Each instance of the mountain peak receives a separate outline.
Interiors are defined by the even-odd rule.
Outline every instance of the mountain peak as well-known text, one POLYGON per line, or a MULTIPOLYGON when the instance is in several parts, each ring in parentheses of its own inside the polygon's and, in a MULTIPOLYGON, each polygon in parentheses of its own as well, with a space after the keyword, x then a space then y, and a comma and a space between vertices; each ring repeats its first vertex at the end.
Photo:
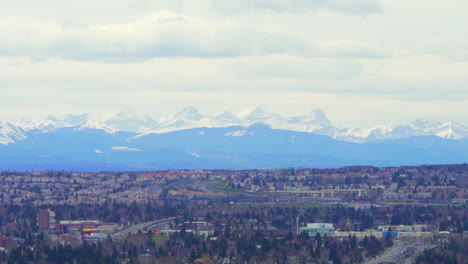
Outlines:
POLYGON ((468 126, 459 123, 447 121, 436 121, 419 119, 405 125, 397 125, 387 126, 381 125, 368 128, 341 128, 333 126, 322 109, 316 108, 302 115, 285 118, 278 114, 267 112, 258 107, 247 108, 235 115, 228 111, 212 116, 202 116, 195 107, 189 106, 184 108, 176 114, 163 119, 158 122, 150 117, 140 116, 127 106, 121 109, 117 114, 103 123, 90 120, 88 114, 66 115, 63 120, 52 116, 42 120, 20 121, 12 123, 20 130, 16 130, 5 123, 0 123, 0 137, 3 137, 2 142, 7 143, 15 142, 28 133, 47 133, 65 127, 92 128, 104 130, 109 132, 118 131, 145 133, 164 133, 172 131, 201 127, 220 127, 239 126, 248 127, 253 124, 264 123, 274 129, 288 130, 306 132, 329 136, 335 139, 360 143, 385 139, 396 139, 409 137, 434 135, 439 137, 453 139, 468 138, 468 126))
POLYGON ((224 111, 224 112, 219 114, 215 116, 216 119, 221 121, 234 123, 239 121, 237 117, 235 115, 228 111, 224 111))
POLYGON ((27 138, 25 131, 21 128, 14 125, 9 122, 4 121, 0 121, 0 144, 6 145, 10 143, 14 143, 17 141, 23 140, 27 138))
POLYGON ((48 115, 50 116, 47 116, 46 120, 49 120, 55 122, 60 122, 60 121, 57 117, 53 115, 48 115))
POLYGON ((306 115, 309 114, 321 115, 325 116, 325 115, 324 111, 320 108, 315 108, 313 109, 306 114, 306 115))
POLYGON ((305 121, 310 121, 315 120, 319 122, 321 124, 330 124, 330 122, 328 118, 322 109, 318 108, 316 108, 314 109, 308 113, 307 113, 303 116, 306 118, 305 121))
POLYGON ((85 114, 76 114, 78 115, 69 114, 65 116, 64 121, 66 123, 74 125, 80 125, 85 123, 88 121, 88 117, 89 117, 87 113, 83 113, 85 114))
POLYGON ((134 132, 148 130, 147 125, 145 121, 139 118, 139 117, 129 106, 125 106, 115 116, 103 123, 106 125, 119 130, 126 131, 134 132))
POLYGON ((181 111, 176 114, 175 115, 176 118, 182 118, 192 120, 199 120, 203 117, 196 108, 192 106, 190 106, 183 108, 181 111))
POLYGON ((225 111, 216 115, 216 117, 225 116, 235 116, 229 111, 225 110, 225 111))
POLYGON ((275 114, 269 113, 258 107, 253 107, 255 108, 247 108, 242 111, 238 114, 237 113, 237 118, 247 121, 260 122, 265 121, 271 118, 276 117, 280 117, 279 115, 275 114))
POLYGON ((309 124, 327 126, 331 125, 331 123, 322 109, 318 108, 316 108, 301 116, 292 117, 292 118, 288 121, 292 123, 309 124))
POLYGON ((442 122, 430 120, 419 119, 410 123, 407 127, 413 131, 418 135, 435 135, 443 138, 454 139, 462 138, 468 134, 468 129, 464 126, 460 124, 453 122, 447 121, 449 122, 442 122))
POLYGON ((117 113, 116 118, 123 119, 138 119, 138 115, 128 106, 123 106, 125 107, 121 108, 119 112, 117 113))
POLYGON ((252 115, 257 114, 261 114, 265 113, 261 108, 257 107, 248 107, 250 108, 246 108, 237 114, 236 116, 241 119, 245 119, 252 115))
POLYGON ((103 130, 109 133, 114 133, 119 130, 112 127, 111 127, 100 121, 94 120, 87 120, 79 126, 81 127, 79 128, 90 128, 94 129, 103 130))

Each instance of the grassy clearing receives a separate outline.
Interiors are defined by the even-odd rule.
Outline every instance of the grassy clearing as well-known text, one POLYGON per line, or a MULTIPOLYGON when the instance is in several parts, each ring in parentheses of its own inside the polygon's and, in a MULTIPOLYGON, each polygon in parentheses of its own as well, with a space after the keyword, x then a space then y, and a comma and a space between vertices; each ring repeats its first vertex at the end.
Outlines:
POLYGON ((260 209, 264 208, 281 207, 298 207, 305 208, 320 207, 324 207, 328 206, 319 202, 302 202, 282 203, 269 202, 266 202, 262 203, 236 203, 232 205, 231 206, 235 208, 255 208, 260 209))
POLYGON ((228 192, 243 193, 249 193, 251 192, 247 192, 242 190, 235 189, 226 184, 227 183, 222 182, 217 185, 216 184, 216 188, 222 191, 228 192))
POLYGON ((157 243, 163 242, 169 239, 167 238, 169 237, 167 237, 162 234, 154 234, 153 237, 153 241, 157 243))
POLYGON ((403 205, 422 206, 445 206, 449 204, 450 203, 421 203, 417 201, 411 200, 383 200, 378 202, 381 204, 388 205, 403 205))

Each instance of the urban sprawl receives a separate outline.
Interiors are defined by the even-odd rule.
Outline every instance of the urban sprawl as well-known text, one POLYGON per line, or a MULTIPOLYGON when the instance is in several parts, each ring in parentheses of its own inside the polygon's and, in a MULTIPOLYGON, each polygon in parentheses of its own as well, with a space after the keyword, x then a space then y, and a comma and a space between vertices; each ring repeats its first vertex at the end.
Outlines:
POLYGON ((33 171, 24 172, 0 171, 0 263, 335 263, 468 263, 468 164, 405 167, 373 167, 361 166, 327 169, 290 168, 273 170, 229 170, 110 172, 33 171))

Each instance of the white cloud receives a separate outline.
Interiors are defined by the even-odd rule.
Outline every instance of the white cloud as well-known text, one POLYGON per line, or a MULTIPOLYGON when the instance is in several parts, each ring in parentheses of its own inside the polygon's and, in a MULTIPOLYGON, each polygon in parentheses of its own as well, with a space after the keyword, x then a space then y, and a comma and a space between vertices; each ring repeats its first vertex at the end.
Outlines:
POLYGON ((320 9, 327 9, 339 12, 354 14, 368 14, 377 13, 382 11, 382 6, 378 0, 296 0, 292 1, 278 0, 225 0, 221 1, 215 0, 211 0, 212 3, 216 10, 231 14, 251 12, 266 12, 289 13, 301 13, 308 12, 320 9))
POLYGON ((0 55, 7 56, 28 56, 37 60, 42 60, 49 57, 77 60, 86 60, 112 62, 138 61, 158 57, 231 57, 254 56, 277 54, 292 54, 309 57, 328 57, 381 58, 387 54, 367 43, 355 41, 345 40, 330 42, 311 42, 305 36, 301 36, 281 30, 244 24, 230 21, 223 22, 166 11, 159 11, 141 18, 133 22, 124 24, 112 24, 77 26, 73 24, 45 23, 31 23, 16 19, 0 21, 0 55))
POLYGON ((466 123, 466 110, 468 74, 468 39, 463 26, 468 23, 468 2, 461 0, 446 1, 426 0, 308 0, 287 1, 277 0, 99 0, 19 0, 3 2, 0 11, 0 93, 1 115, 22 116, 85 112, 113 112, 125 105, 141 107, 142 111, 172 113, 187 105, 201 106, 207 111, 256 105, 265 106, 269 110, 300 112, 319 106, 325 108, 333 121, 349 118, 350 122, 366 122, 357 120, 368 112, 376 116, 368 119, 375 121, 380 113, 386 118, 405 119, 437 117, 442 120, 454 120, 466 123))
MULTIPOLYGON (((369 75, 373 74, 375 78, 386 79, 390 79, 400 81, 420 81, 435 82, 441 80, 464 81, 464 82, 468 81, 468 62, 455 62, 449 63, 443 60, 441 60, 439 56, 431 55, 420 55, 416 56, 408 56, 388 59, 380 61, 369 60, 364 63, 366 63, 369 75)), ((447 87, 442 88, 447 90, 447 87)))
POLYGON ((387 58, 392 56, 390 52, 386 51, 382 48, 375 47, 375 45, 365 42, 361 41, 347 40, 336 40, 332 41, 327 41, 317 42, 317 49, 324 55, 330 57, 353 58, 379 59, 387 58))
POLYGON ((36 24, 15 20, 8 20, 0 22, 0 54, 4 56, 29 56, 34 58, 53 57, 78 60, 116 61, 132 61, 158 57, 235 57, 239 56, 275 53, 302 53, 307 51, 308 47, 302 40, 281 32, 273 32, 265 30, 244 28, 234 23, 218 24, 201 18, 185 16, 166 11, 152 14, 131 23, 121 24, 96 25, 83 27, 71 27, 60 24, 48 23, 36 24))
MULTIPOLYGON (((231 63, 227 63, 225 67, 224 72, 236 79, 264 79, 268 80, 275 79, 293 79, 316 80, 341 80, 352 79, 358 77, 361 71, 361 64, 354 60, 318 58, 306 58, 277 55, 279 56, 261 57, 250 57, 237 60, 231 63)), ((291 87, 290 89, 295 89, 291 87)))
POLYGON ((16 102, 7 98, 22 98, 15 101, 34 104, 41 103, 33 96, 26 100, 22 97, 32 91, 42 92, 46 97, 72 100, 76 104, 87 104, 88 100, 94 96, 107 103, 120 92, 124 93, 150 90, 188 92, 206 92, 215 91, 221 93, 227 93, 237 91, 281 92, 285 93, 299 91, 344 94, 349 95, 353 94, 374 95, 399 98, 403 100, 458 100, 468 98, 466 87, 468 72, 468 62, 447 63, 434 56, 410 56, 383 60, 331 58, 313 58, 288 55, 271 55, 269 56, 249 56, 238 58, 157 58, 139 62, 107 64, 103 62, 50 59, 43 61, 32 61, 26 58, 0 58, 0 91, 9 92, 3 95, 2 105, 8 105, 16 102))

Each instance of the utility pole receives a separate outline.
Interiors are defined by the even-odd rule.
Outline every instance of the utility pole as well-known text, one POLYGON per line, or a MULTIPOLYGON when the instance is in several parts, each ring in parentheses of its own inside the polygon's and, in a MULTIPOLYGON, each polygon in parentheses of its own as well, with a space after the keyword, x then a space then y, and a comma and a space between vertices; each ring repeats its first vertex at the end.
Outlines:
POLYGON ((296 235, 299 235, 299 217, 296 217, 296 235))

